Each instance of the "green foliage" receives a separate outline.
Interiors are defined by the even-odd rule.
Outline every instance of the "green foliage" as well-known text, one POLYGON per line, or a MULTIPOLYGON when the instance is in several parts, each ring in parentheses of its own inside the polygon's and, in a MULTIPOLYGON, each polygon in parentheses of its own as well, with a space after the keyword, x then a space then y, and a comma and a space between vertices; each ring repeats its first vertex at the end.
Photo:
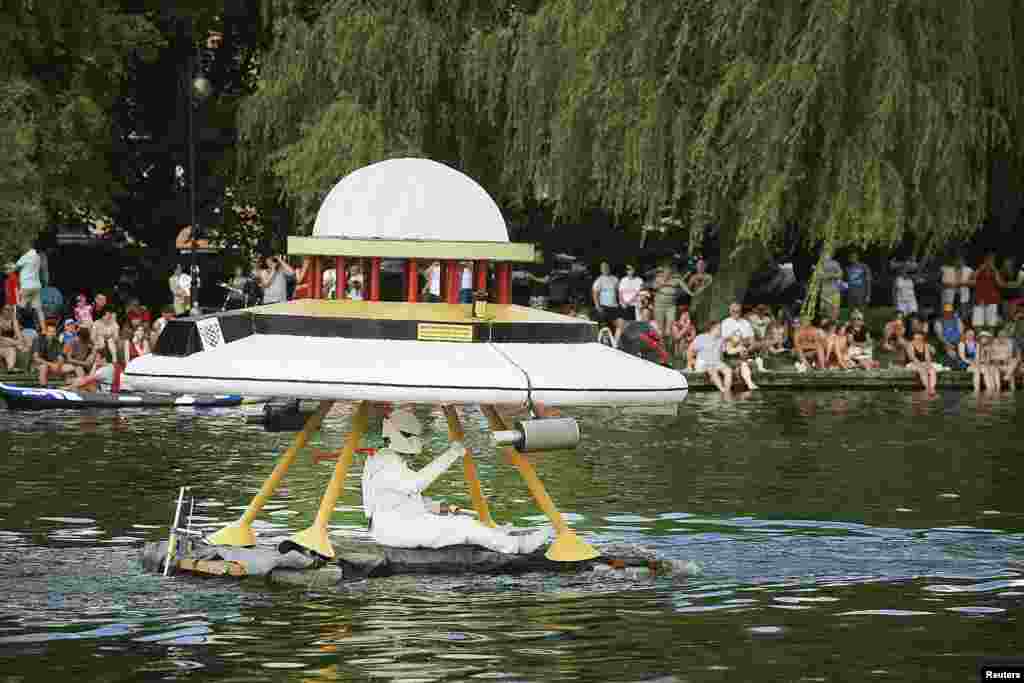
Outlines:
POLYGON ((47 223, 64 216, 108 211, 117 182, 109 161, 112 139, 110 111, 119 94, 129 58, 151 58, 161 39, 145 18, 121 12, 116 3, 100 0, 73 3, 7 2, 0 35, 5 47, 0 59, 0 123, 4 158, 10 161, 0 168, 0 250, 8 253, 22 250, 47 223))
POLYGON ((594 206, 655 219, 667 204, 689 219, 695 246, 708 223, 735 226, 727 252, 775 246, 788 222, 799 224, 805 241, 829 246, 894 244, 909 235, 923 251, 969 234, 984 219, 990 153, 1001 145, 1019 156, 1024 8, 1012 0, 954 0, 938 3, 904 0, 793 2, 789 0, 551 0, 537 4, 333 1, 316 11, 279 18, 280 38, 266 60, 260 90, 243 108, 242 123, 255 163, 269 155, 284 192, 306 215, 339 176, 367 161, 399 153, 439 154, 465 169, 490 164, 488 189, 501 198, 547 196, 568 216, 594 206), (471 154, 492 131, 501 133, 501 145, 475 161, 471 154))

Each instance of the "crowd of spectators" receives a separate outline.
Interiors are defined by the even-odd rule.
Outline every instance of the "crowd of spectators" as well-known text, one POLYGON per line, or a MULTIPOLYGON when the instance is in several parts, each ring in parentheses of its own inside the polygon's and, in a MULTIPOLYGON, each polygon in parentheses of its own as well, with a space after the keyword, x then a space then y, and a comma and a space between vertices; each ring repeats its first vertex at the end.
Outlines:
MULTIPOLYGON (((914 279, 903 271, 892 281, 894 312, 890 320, 864 319, 871 305, 875 283, 871 269, 853 252, 845 268, 829 253, 822 258, 818 280, 818 318, 800 316, 794 307, 732 304, 725 319, 698 321, 691 317, 690 302, 713 283, 702 258, 693 258, 684 272, 672 260, 663 263, 645 279, 628 263, 620 279, 605 261, 591 287, 591 309, 571 303, 562 312, 598 320, 603 343, 653 360, 705 373, 724 393, 740 382, 750 391, 757 388, 754 374, 768 370, 827 371, 902 367, 916 373, 926 391, 935 392, 938 371, 948 369, 970 370, 976 391, 1013 390, 1024 369, 1024 271, 1009 257, 997 269, 995 255, 988 253, 975 269, 958 257, 941 268, 942 314, 927 320, 919 308, 914 279)), ((0 362, 10 373, 35 369, 41 384, 58 377, 77 387, 109 382, 113 370, 155 347, 168 319, 194 311, 190 276, 178 265, 168 279, 168 303, 156 314, 135 299, 113 302, 101 291, 90 298, 84 291, 67 303, 47 285, 50 277, 45 255, 36 245, 7 267, 4 308, 0 314, 0 362)), ((239 266, 224 287, 224 309, 310 297, 314 272, 310 259, 292 262, 280 255, 253 259, 248 269, 239 266)), ((433 261, 421 269, 423 301, 441 301, 441 263, 433 261)), ((347 267, 344 298, 359 300, 364 297, 364 276, 358 262, 347 267)), ((472 302, 472 263, 465 263, 461 273, 460 301, 472 302)), ((334 299, 338 282, 333 268, 322 273, 324 295, 334 299)))
MULTIPOLYGON (((700 333, 686 302, 712 282, 698 260, 685 275, 669 262, 659 267, 649 285, 636 276, 634 267, 629 264, 620 280, 605 262, 592 288, 593 318, 602 323, 601 341, 667 364, 672 362, 705 374, 724 393, 740 383, 750 390, 756 389, 755 373, 770 370, 822 371, 903 368, 915 373, 926 392, 936 393, 937 373, 949 369, 971 371, 975 391, 1013 390, 1024 375, 1022 352, 1024 348, 1024 274, 1009 257, 997 270, 994 254, 988 254, 974 270, 960 258, 947 264, 942 271, 942 313, 929 320, 919 310, 914 280, 903 270, 892 282, 895 313, 889 321, 875 320, 873 328, 865 318, 875 285, 870 268, 853 252, 845 268, 829 254, 822 259, 817 317, 801 316, 788 306, 773 307, 763 304, 745 307, 734 301, 725 319, 701 321, 700 333)), ((570 314, 587 315, 572 306, 570 314)))
MULTIPOLYGON (((130 388, 120 380, 120 371, 129 361, 154 349, 168 320, 197 312, 192 300, 194 273, 178 263, 167 279, 167 302, 158 309, 144 306, 137 298, 113 301, 106 292, 78 293, 68 302, 52 285, 47 260, 39 242, 19 258, 5 267, 3 307, 0 311, 0 368, 15 375, 33 371, 42 386, 53 380, 64 381, 68 388, 88 389, 107 384, 115 388, 130 388)), ((306 297, 311 295, 313 272, 310 259, 292 263, 285 256, 273 255, 252 260, 248 269, 238 266, 230 280, 219 284, 226 293, 222 308, 227 310, 306 297)), ((358 262, 346 268, 346 299, 363 299, 363 274, 358 262)), ((333 299, 337 280, 334 268, 323 272, 323 292, 333 299)), ((438 278, 431 278, 433 264, 424 269, 426 283, 424 294, 439 288, 438 278)), ((469 291, 471 286, 464 273, 462 285, 469 291)))

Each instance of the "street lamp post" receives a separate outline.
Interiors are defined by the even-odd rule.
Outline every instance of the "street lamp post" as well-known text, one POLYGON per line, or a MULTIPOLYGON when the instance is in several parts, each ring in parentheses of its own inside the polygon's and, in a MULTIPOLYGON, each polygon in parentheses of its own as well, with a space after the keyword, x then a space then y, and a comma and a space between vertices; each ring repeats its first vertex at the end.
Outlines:
MULTIPOLYGON (((200 103, 209 97, 212 92, 212 85, 200 68, 202 62, 198 57, 198 46, 194 47, 189 60, 188 107, 187 117, 189 198, 191 263, 190 270, 190 289, 191 315, 197 315, 201 313, 198 300, 199 286, 199 269, 197 261, 197 242, 200 236, 200 227, 198 221, 196 205, 197 182, 196 175, 196 145, 194 123, 194 112, 200 103)), ((190 30, 190 38, 195 46, 194 36, 190 30)))

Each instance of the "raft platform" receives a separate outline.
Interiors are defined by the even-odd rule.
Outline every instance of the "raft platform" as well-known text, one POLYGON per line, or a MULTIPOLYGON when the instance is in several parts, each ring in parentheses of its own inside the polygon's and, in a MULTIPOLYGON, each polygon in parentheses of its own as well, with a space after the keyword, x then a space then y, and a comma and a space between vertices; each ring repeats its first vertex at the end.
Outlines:
MULTIPOLYGON (((211 545, 178 534, 170 573, 212 577, 261 578, 267 583, 329 590, 350 582, 397 575, 479 574, 492 575, 514 575, 532 572, 616 574, 632 578, 648 576, 681 576, 699 574, 700 566, 695 562, 663 559, 652 551, 635 545, 615 544, 600 548, 602 555, 593 559, 573 562, 553 561, 546 558, 543 549, 524 555, 503 554, 477 546, 460 545, 439 549, 389 547, 367 541, 332 539, 336 559, 330 560, 305 552, 297 546, 286 541, 277 546, 261 546, 250 548, 211 545)), ((168 544, 167 540, 145 544, 139 554, 144 570, 163 573, 168 544)))

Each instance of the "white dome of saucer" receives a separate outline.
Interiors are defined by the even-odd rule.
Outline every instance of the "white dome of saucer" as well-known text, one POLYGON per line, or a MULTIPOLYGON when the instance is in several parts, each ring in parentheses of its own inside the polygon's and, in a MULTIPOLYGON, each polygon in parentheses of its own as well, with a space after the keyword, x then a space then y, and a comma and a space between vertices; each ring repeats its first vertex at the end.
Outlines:
POLYGON ((497 205, 487 192, 470 177, 441 163, 421 158, 402 158, 383 161, 359 169, 342 178, 329 193, 320 207, 314 226, 313 236, 361 239, 464 241, 509 242, 507 226, 497 205))

